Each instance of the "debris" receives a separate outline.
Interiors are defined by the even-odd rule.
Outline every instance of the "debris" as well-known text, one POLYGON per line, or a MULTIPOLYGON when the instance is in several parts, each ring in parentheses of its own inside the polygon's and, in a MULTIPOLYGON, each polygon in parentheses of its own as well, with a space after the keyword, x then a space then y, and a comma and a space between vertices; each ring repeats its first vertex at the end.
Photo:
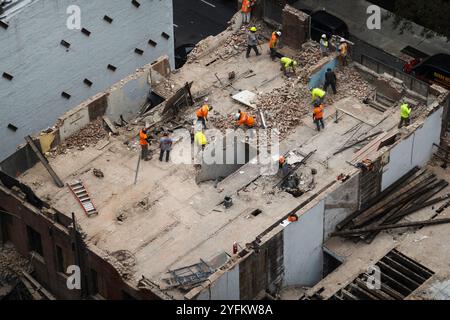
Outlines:
POLYGON ((81 147, 86 147, 90 146, 95 145, 102 139, 106 138, 108 134, 103 125, 103 119, 100 118, 90 123, 84 128, 79 131, 75 134, 68 138, 64 141, 55 149, 51 151, 52 156, 60 155, 61 154, 65 154, 69 149, 73 149, 81 147))
POLYGON ((30 147, 47 170, 55 182, 57 186, 61 188, 64 187, 64 184, 55 172, 48 162, 48 161, 37 147, 34 142, 32 138, 30 136, 26 136, 25 139, 30 147))
POLYGON ((103 172, 99 169, 93 169, 93 173, 96 177, 100 178, 104 178, 104 176, 103 172))
POLYGON ((21 256, 16 250, 12 244, 7 243, 0 247, 0 286, 10 284, 14 284, 21 276, 23 270, 30 273, 34 272, 29 260, 21 256))
POLYGON ((102 117, 103 121, 105 122, 109 129, 112 133, 114 135, 118 135, 119 133, 119 132, 113 123, 109 118, 109 117, 105 115, 105 116, 102 117))
POLYGON ((351 215, 337 226, 338 231, 333 235, 344 236, 363 239, 369 244, 381 230, 391 229, 412 226, 421 226, 435 224, 433 220, 402 224, 395 224, 405 217, 422 209, 446 200, 450 198, 450 194, 431 199, 435 195, 449 185, 445 180, 438 180, 435 175, 429 172, 425 169, 419 170, 416 167, 398 181, 401 181, 386 190, 370 204, 367 209, 358 211, 351 215))

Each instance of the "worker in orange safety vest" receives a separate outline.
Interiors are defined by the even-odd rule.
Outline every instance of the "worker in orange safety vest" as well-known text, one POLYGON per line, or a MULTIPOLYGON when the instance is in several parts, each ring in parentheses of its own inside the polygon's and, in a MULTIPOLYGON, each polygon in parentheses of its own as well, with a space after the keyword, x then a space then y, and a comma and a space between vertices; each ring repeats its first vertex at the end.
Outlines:
POLYGON ((272 36, 269 42, 270 54, 272 60, 275 60, 276 54, 276 50, 278 43, 280 36, 281 38, 281 32, 279 31, 277 31, 272 33, 272 36))
POLYGON ((243 17, 243 24, 247 24, 250 23, 251 17, 251 12, 252 8, 254 5, 254 0, 242 0, 242 5, 241 10, 243 17))
POLYGON ((255 121, 253 117, 246 113, 239 110, 237 114, 236 112, 235 119, 237 122, 237 126, 239 127, 243 125, 247 128, 253 128, 255 124, 255 121))
POLYGON ((323 108, 324 110, 324 106, 321 104, 316 103, 314 107, 313 114, 313 120, 317 127, 317 130, 320 131, 322 126, 322 129, 324 129, 324 120, 323 122, 324 113, 323 108))
POLYGON ((208 99, 205 99, 204 103, 202 107, 196 111, 197 119, 197 120, 202 122, 203 128, 206 129, 206 123, 210 109, 209 105, 206 103, 208 103, 208 99))
POLYGON ((148 133, 147 132, 148 129, 146 128, 142 128, 139 133, 141 150, 141 159, 145 161, 147 161, 151 160, 151 157, 149 157, 149 145, 150 137, 148 133))

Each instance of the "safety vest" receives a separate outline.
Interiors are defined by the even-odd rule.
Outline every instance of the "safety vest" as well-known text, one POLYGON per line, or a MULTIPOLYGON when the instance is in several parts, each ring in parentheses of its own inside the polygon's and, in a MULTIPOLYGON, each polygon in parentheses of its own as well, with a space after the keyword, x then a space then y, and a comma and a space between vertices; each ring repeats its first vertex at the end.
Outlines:
POLYGON ((205 134, 204 136, 203 132, 200 131, 196 133, 195 138, 194 140, 197 145, 202 146, 203 146, 207 144, 207 140, 205 134))
POLYGON ((401 117, 405 119, 408 119, 410 117, 411 109, 407 103, 405 103, 401 105, 401 117))
POLYGON ((323 119, 324 114, 323 109, 323 105, 321 105, 316 107, 315 107, 313 112, 314 120, 318 120, 323 119))
POLYGON ((316 88, 312 90, 312 101, 313 101, 317 98, 323 98, 325 96, 326 92, 319 88, 316 88))
POLYGON ((209 106, 208 105, 204 105, 199 109, 197 110, 196 114, 198 118, 207 118, 209 110, 209 106))
POLYGON ((249 13, 250 11, 250 0, 243 0, 242 2, 242 6, 241 11, 244 13, 249 13))
POLYGON ((327 40, 322 39, 321 38, 320 43, 323 47, 328 48, 329 45, 327 40))
POLYGON ((283 64, 284 68, 287 68, 293 64, 293 60, 287 57, 282 57, 280 60, 281 63, 283 64))
POLYGON ((277 32, 273 32, 272 35, 271 39, 269 43, 269 47, 270 49, 274 49, 276 47, 278 40, 276 33, 277 32))
POLYGON ((140 144, 141 146, 145 146, 148 145, 147 138, 148 140, 148 136, 142 129, 140 132, 140 144))
POLYGON ((238 122, 239 127, 240 126, 244 124, 248 126, 249 127, 253 127, 254 125, 254 118, 246 113, 242 111, 240 119, 238 122))

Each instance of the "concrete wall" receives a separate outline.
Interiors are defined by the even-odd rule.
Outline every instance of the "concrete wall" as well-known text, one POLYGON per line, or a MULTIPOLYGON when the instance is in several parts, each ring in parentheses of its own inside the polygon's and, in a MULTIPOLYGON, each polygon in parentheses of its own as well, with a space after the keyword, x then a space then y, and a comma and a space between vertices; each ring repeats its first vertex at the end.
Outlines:
POLYGON ((383 191, 414 167, 417 166, 423 166, 430 160, 435 148, 433 148, 433 143, 440 144, 440 138, 443 108, 441 107, 434 112, 425 120, 423 125, 420 127, 406 139, 397 144, 389 151, 390 159, 389 163, 383 167, 382 184, 381 192, 383 191))
POLYGON ((221 276, 199 294, 197 300, 240 300, 239 283, 239 265, 236 265, 234 268, 221 275, 221 276))
POLYGON ((284 285, 289 286, 294 285, 313 286, 322 279, 323 261, 323 252, 322 248, 323 240, 323 219, 324 215, 325 201, 321 200, 317 205, 300 215, 299 221, 292 223, 285 227, 283 232, 284 238, 284 264, 285 270, 284 285))
POLYGON ((348 216, 358 210, 359 202, 359 174, 356 174, 344 183, 340 185, 336 190, 328 194, 325 200, 324 225, 324 231, 323 238, 324 242, 328 239, 331 233, 335 231, 336 225, 338 224, 348 216))
MULTIPOLYGON (((98 1, 70 0, 40 0, 32 3, 6 19, 9 24, 9 29, 0 28, 0 76, 4 71, 14 76, 12 82, 0 77, 0 134, 3 138, 0 148, 0 160, 14 152, 17 145, 23 142, 23 137, 52 125, 59 116, 99 92, 104 90, 133 72, 138 68, 153 61, 163 55, 168 55, 170 63, 174 66, 174 49, 172 1, 160 1, 142 0, 138 9, 129 1, 120 0, 98 1), (81 26, 91 32, 89 38, 79 30, 69 30, 66 23, 69 16, 66 12, 69 5, 78 5, 81 10, 81 26), (16 133, 6 128, 9 122, 20 128, 16 133), (71 45, 68 50, 60 44, 61 40, 68 41, 71 45), (102 20, 106 14, 115 20, 111 23, 102 20), (108 63, 118 67, 115 72, 107 69, 108 63), (93 82, 91 88, 82 82, 86 78, 93 82), (63 91, 71 95, 69 101, 61 96, 63 91), (135 47, 144 50, 143 55, 135 54, 135 47), (147 43, 150 39, 158 43, 155 48, 147 43), (165 39, 161 33, 166 32, 171 38, 165 39)), ((134 98, 136 88, 128 88, 129 98, 134 98)), ((117 103, 123 103, 116 96, 117 103)))

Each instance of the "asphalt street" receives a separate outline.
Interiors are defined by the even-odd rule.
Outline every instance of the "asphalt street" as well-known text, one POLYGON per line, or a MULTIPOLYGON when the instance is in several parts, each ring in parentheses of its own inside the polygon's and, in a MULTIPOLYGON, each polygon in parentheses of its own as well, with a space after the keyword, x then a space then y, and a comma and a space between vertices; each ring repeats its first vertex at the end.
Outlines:
POLYGON ((173 0, 174 12, 175 47, 186 44, 196 44, 201 40, 211 35, 217 35, 227 27, 227 23, 230 19, 237 11, 237 1, 233 0, 173 0))

